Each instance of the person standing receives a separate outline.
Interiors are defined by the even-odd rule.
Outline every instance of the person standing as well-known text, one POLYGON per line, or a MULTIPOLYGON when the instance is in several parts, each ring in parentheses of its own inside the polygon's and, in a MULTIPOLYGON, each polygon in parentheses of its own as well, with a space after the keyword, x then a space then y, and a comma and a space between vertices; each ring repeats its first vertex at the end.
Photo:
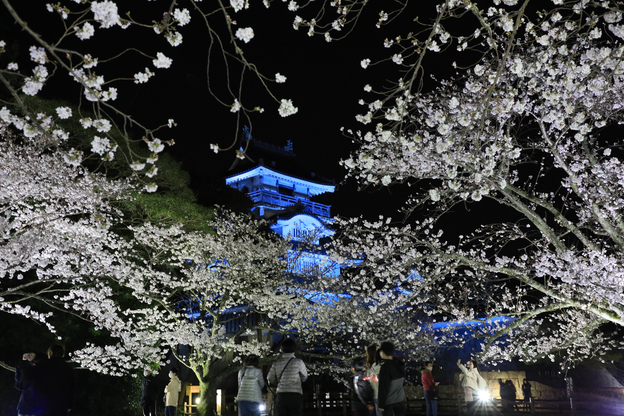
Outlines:
POLYGON ((143 416, 156 416, 156 400, 158 395, 155 384, 155 379, 152 374, 151 370, 144 370, 144 376, 142 380, 141 395, 140 404, 143 410, 143 416))
POLYGON ((380 355, 382 359, 382 363, 379 374, 379 381, 378 404, 383 416, 405 416, 406 412, 405 395, 404 388, 405 370, 403 362, 394 357, 395 352, 394 345, 389 342, 383 342, 380 346, 380 355))
POLYGON ((528 410, 530 409, 530 403, 532 398, 531 385, 526 379, 523 379, 522 385, 521 388, 525 404, 525 409, 528 410))
POLYGON ((381 366, 381 358, 379 354, 379 347, 375 344, 368 346, 366 352, 366 363, 367 367, 366 372, 366 377, 373 389, 374 395, 374 410, 370 414, 370 416, 381 416, 381 412, 378 405, 378 387, 379 389, 378 377, 381 366))
POLYGON ((181 392, 181 383, 178 377, 179 370, 176 368, 172 368, 169 373, 170 381, 166 387, 164 391, 166 396, 165 399, 165 416, 176 416, 179 397, 179 393, 181 392))
POLYGON ((518 406, 514 403, 516 403, 517 390, 512 381, 508 379, 505 383, 507 387, 508 392, 509 410, 511 411, 515 410, 513 409, 518 410, 518 406))
POLYGON ((468 410, 472 409, 476 400, 476 395, 479 391, 479 385, 481 377, 478 371, 476 360, 469 360, 467 367, 461 364, 461 360, 457 360, 457 364, 463 374, 460 376, 461 384, 464 390, 464 396, 468 410))
POLYGON ((510 392, 509 385, 501 380, 503 379, 498 379, 499 387, 499 393, 501 400, 501 412, 506 413, 512 410, 511 397, 510 392))
POLYGON ((39 415, 43 414, 45 408, 42 396, 42 375, 41 368, 37 365, 43 360, 48 358, 41 353, 25 353, 22 357, 23 363, 15 368, 15 386, 20 392, 20 396, 17 408, 18 416, 24 416, 39 415))
POLYGON ((260 406, 262 402, 262 389, 265 385, 262 372, 259 368, 259 357, 255 355, 250 355, 246 361, 246 366, 239 370, 238 375, 238 387, 237 402, 239 410, 239 416, 261 416, 260 406))
POLYGON ((427 416, 437 416, 437 400, 435 388, 440 384, 435 381, 432 374, 433 366, 433 362, 426 362, 424 368, 422 369, 421 380, 423 387, 424 394, 426 403, 426 408, 427 416))
POLYGON ((365 369, 366 371, 366 366, 364 360, 358 359, 354 359, 351 369, 353 375, 350 384, 350 389, 352 390, 351 399, 351 404, 353 416, 368 416, 375 409, 373 404, 374 394, 372 386, 366 378, 365 369))
POLYGON ((71 410, 75 395, 75 377, 73 369, 63 358, 65 353, 64 347, 58 344, 52 344, 47 351, 49 359, 44 361, 39 364, 42 370, 42 383, 41 388, 45 409, 43 414, 47 416, 66 416, 71 410))
POLYGON ((294 353, 296 350, 296 342, 291 339, 286 339, 282 345, 282 355, 272 366, 268 375, 268 383, 277 387, 276 391, 275 416, 301 416, 303 411, 302 404, 302 384, 308 377, 306 366, 301 359, 295 357, 294 353))

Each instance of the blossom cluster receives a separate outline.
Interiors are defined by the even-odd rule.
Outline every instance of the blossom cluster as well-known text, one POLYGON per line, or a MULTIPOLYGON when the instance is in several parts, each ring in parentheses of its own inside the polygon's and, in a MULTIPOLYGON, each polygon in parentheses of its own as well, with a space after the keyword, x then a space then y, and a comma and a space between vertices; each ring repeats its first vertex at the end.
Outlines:
MULTIPOLYGON (((388 60, 414 74, 419 74, 427 53, 443 51, 439 45, 457 41, 457 50, 486 50, 474 65, 457 71, 453 78, 440 80, 431 92, 420 92, 418 76, 395 79, 395 88, 379 97, 360 101, 368 109, 356 119, 372 128, 354 134, 360 148, 342 163, 362 185, 389 186, 397 182, 411 185, 415 193, 406 200, 406 213, 425 209, 431 220, 413 223, 410 227, 347 223, 346 252, 363 253, 362 276, 389 284, 396 278, 412 293, 428 298, 429 313, 461 322, 508 316, 516 323, 483 329, 492 340, 483 356, 494 361, 514 357, 550 357, 553 350, 564 349, 572 360, 601 355, 606 349, 620 347, 601 331, 606 322, 624 325, 624 301, 620 284, 624 260, 619 254, 624 244, 620 215, 624 201, 622 153, 615 139, 601 134, 606 127, 618 124, 624 108, 624 49, 611 35, 620 36, 622 15, 612 2, 580 2, 527 18, 512 0, 481 11, 482 25, 467 36, 452 37, 443 27, 446 17, 470 5, 465 0, 439 4, 439 21, 429 27, 428 38, 388 38, 386 45, 391 51, 388 60), (488 212, 493 204, 508 213, 513 223, 499 222, 487 215, 480 216, 468 235, 457 236, 444 220, 450 211, 463 211, 461 204, 488 212), (561 331, 549 331, 549 322, 560 322, 561 331), (595 17, 580 21, 578 16, 582 11, 595 17), (421 279, 408 279, 416 269, 421 279), (476 304, 481 305, 481 315, 476 314, 476 304), (535 292, 544 297, 536 303, 535 292), (519 348, 502 348, 513 343, 519 348)), ((360 63, 364 69, 372 63, 367 58, 360 63)))

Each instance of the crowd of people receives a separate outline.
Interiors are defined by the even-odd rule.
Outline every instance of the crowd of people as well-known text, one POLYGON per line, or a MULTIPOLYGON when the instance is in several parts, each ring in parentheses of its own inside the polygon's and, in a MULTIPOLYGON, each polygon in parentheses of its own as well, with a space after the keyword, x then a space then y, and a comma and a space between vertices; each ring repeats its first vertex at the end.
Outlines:
MULTIPOLYGON (((353 416, 404 416, 407 410, 404 387, 405 375, 405 364, 395 354, 394 345, 388 341, 378 345, 370 345, 366 351, 366 359, 354 359, 351 368, 352 376, 349 383, 353 416)), ((295 356, 297 344, 293 339, 285 339, 281 346, 281 355, 271 366, 265 383, 258 356, 248 356, 238 375, 238 391, 237 400, 240 416, 260 416, 263 409, 262 389, 267 385, 275 388, 274 416, 303 416, 302 385, 309 376, 304 361, 295 356)), ((52 345, 46 354, 32 352, 23 354, 22 364, 15 369, 15 387, 21 391, 18 407, 18 416, 66 416, 71 410, 74 398, 75 384, 73 368, 64 360, 64 348, 59 345, 52 345)), ((487 383, 479 373, 476 361, 472 360, 465 365, 459 359, 457 365, 461 371, 460 378, 468 413, 475 407, 478 392, 487 388, 487 383)), ((438 383, 433 379, 433 362, 426 362, 421 369, 421 378, 426 406, 427 416, 437 416, 438 383)), ((145 369, 140 402, 145 416, 155 416, 157 399, 162 396, 161 390, 157 388, 151 371, 145 369)), ((169 381, 164 390, 165 400, 165 416, 176 416, 181 386, 177 367, 169 371, 169 381)), ((513 411, 516 404, 516 388, 510 380, 505 381, 499 380, 503 411, 513 411)), ((525 401, 531 398, 531 385, 524 379, 521 388, 525 401)))
MULTIPOLYGON (((394 345, 388 341, 378 345, 370 345, 366 351, 366 359, 354 359, 351 368, 352 376, 349 383, 351 394, 351 407, 353 416, 404 416, 407 410, 404 387, 405 375, 405 367, 403 362, 395 356, 394 345)), ((307 378, 307 371, 303 361, 295 357, 296 343, 289 339, 282 344, 282 355, 271 367, 267 380, 269 386, 276 386, 276 397, 274 407, 274 416, 302 416, 302 384, 307 378)), ((257 356, 250 356, 238 375, 239 388, 237 400, 241 416, 261 416, 262 390, 265 384, 257 356)), ((480 375, 476 360, 470 360, 464 365, 459 359, 456 364, 461 371, 459 378, 464 394, 466 414, 473 414, 480 394, 488 390, 487 381, 480 375)), ((438 387, 440 383, 435 381, 433 374, 433 362, 426 362, 421 369, 421 382, 423 387, 427 416, 437 416, 438 387)), ((499 380, 501 400, 504 412, 516 410, 516 388, 512 382, 499 380)), ((531 396, 531 385, 524 379, 522 386, 522 392, 526 402, 531 396)))
MULTIPOLYGON (((402 416, 406 414, 405 394, 403 386, 405 378, 405 367, 402 361, 394 357, 394 344, 385 341, 378 347, 374 345, 368 348, 366 361, 359 359, 354 360, 351 370, 353 374, 350 385, 352 392, 352 407, 354 416, 402 416)), ((295 357, 296 341, 287 338, 281 345, 282 355, 270 368, 267 378, 268 385, 275 387, 274 416, 299 416, 303 415, 302 397, 303 393, 302 384, 309 377, 303 360, 295 357)), ((246 365, 238 373, 238 391, 237 400, 240 416, 260 416, 262 403, 262 389, 265 384, 261 370, 258 368, 259 360, 257 356, 249 356, 246 361, 246 365)))

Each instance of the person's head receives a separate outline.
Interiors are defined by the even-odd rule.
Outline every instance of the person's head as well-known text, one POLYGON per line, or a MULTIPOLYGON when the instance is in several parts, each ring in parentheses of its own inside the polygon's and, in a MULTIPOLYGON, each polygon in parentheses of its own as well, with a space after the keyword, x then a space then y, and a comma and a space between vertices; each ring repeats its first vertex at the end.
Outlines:
POLYGON ((245 361, 246 365, 249 366, 258 367, 259 365, 259 357, 256 355, 251 355, 247 357, 245 361))
POLYGON ((378 347, 376 344, 372 344, 367 347, 366 352, 366 363, 368 367, 370 367, 374 364, 379 361, 378 354, 378 347))
POLYGON ((284 340, 282 344, 281 349, 283 353, 294 353, 296 350, 296 343, 294 340, 289 338, 289 339, 284 340))
POLYGON ((478 369, 477 362, 476 360, 470 360, 468 363, 468 368, 470 369, 474 369, 472 368, 478 369))
POLYGON ((29 353, 24 355, 29 357, 26 358, 32 363, 32 365, 36 365, 43 361, 48 359, 48 355, 44 353, 40 352, 35 352, 33 353, 29 353))
POLYGON ((364 360, 360 359, 355 359, 352 364, 352 370, 357 373, 357 372, 361 372, 365 370, 366 369, 366 365, 364 360))
POLYGON ((527 380, 525 379, 524 378, 522 383, 524 384, 527 384, 527 380))
POLYGON ((49 348, 47 352, 49 358, 56 357, 61 358, 63 357, 65 352, 63 346, 58 344, 54 344, 49 347, 49 348))
POLYGON ((433 368, 433 362, 429 361, 430 362, 425 362, 424 367, 425 368, 429 370, 430 372, 433 368))
POLYGON ((172 378, 175 376, 178 376, 179 370, 178 368, 174 367, 172 368, 171 368, 169 373, 169 377, 172 378))
POLYGON ((394 349, 394 345, 390 342, 382 342, 379 348, 381 357, 381 358, 386 359, 394 356, 395 351, 394 349))
POLYGON ((512 385, 513 384, 511 380, 506 380, 506 382, 505 383, 509 385, 512 385))

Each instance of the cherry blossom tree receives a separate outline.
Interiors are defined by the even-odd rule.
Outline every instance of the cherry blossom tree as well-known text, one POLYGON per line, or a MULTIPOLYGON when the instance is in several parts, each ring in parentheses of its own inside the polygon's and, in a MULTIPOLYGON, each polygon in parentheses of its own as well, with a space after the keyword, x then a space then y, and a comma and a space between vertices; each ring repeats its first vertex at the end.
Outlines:
POLYGON ((109 326, 112 312, 116 311, 110 282, 125 274, 124 259, 118 255, 126 243, 111 231, 111 227, 119 222, 121 212, 114 206, 115 202, 128 197, 132 188, 126 180, 112 180, 65 163, 63 151, 49 152, 24 143, 27 139, 15 135, 4 125, 0 131, 0 204, 1 210, 0 227, 2 238, 0 242, 0 312, 22 316, 45 324, 52 333, 56 331, 49 318, 54 314, 66 313, 91 321, 98 328, 109 326))
POLYGON ((107 374, 120 375, 153 365, 165 366, 168 352, 194 373, 200 382, 200 414, 211 414, 215 407, 215 389, 240 367, 242 358, 251 354, 259 355, 269 364, 275 357, 275 340, 289 334, 296 335, 302 346, 302 352, 312 372, 342 377, 350 364, 336 367, 335 359, 349 363, 354 356, 362 356, 366 344, 399 336, 401 346, 415 350, 414 358, 425 357, 436 345, 426 332, 415 331, 413 316, 396 310, 397 305, 410 309, 404 302, 407 298, 396 290, 379 295, 379 300, 371 300, 365 287, 356 297, 354 288, 346 280, 326 277, 321 266, 302 271, 300 266, 306 251, 270 231, 264 222, 252 219, 250 215, 218 210, 211 223, 214 232, 185 231, 182 225, 163 226, 147 223, 129 228, 133 235, 123 255, 129 270, 115 282, 132 293, 132 301, 117 301, 104 327, 116 341, 107 345, 87 344, 83 349, 72 352, 72 358, 88 369, 107 374))
MULTIPOLYGON (((88 276, 107 274, 112 276, 121 271, 117 269, 119 262, 114 252, 121 245, 108 235, 110 226, 119 214, 110 202, 127 197, 129 186, 126 181, 109 181, 101 175, 91 174, 83 169, 69 166, 64 161, 61 153, 47 154, 11 141, 1 141, 0 192, 2 207, 2 236, 0 270, 2 279, 8 285, 1 288, 1 307, 4 312, 21 314, 45 321, 45 317, 22 303, 28 299, 39 300, 46 299, 46 303, 56 309, 64 307, 61 294, 70 291, 59 289, 58 284, 72 282, 76 290, 87 283, 88 276), (57 294, 56 299, 48 298, 51 292, 57 294)), ((2 132, 3 139, 9 134, 4 128, 2 132)))
MULTIPOLYGON (((624 227, 622 223, 622 161, 621 132, 623 85, 622 13, 617 2, 573 1, 555 0, 549 10, 535 10, 531 1, 494 1, 492 7, 483 8, 470 1, 452 0, 439 3, 436 17, 426 32, 403 34, 385 43, 395 53, 391 60, 403 69, 393 88, 366 102, 370 111, 357 117, 364 124, 378 121, 371 130, 354 133, 360 148, 342 163, 362 186, 388 186, 403 182, 414 189, 405 206, 407 222, 400 226, 385 218, 378 221, 348 220, 342 224, 348 228, 343 252, 363 254, 362 281, 379 281, 385 290, 399 283, 432 318, 474 323, 481 319, 505 316, 513 318, 504 324, 484 326, 478 335, 489 340, 483 357, 496 361, 517 356, 532 360, 562 349, 570 360, 602 355, 605 350, 620 345, 610 334, 624 323, 622 285, 624 227), (453 50, 455 75, 432 84, 422 80, 432 54, 445 63, 444 50, 453 50), (409 279, 416 269, 420 278, 409 279)), ((368 84, 364 90, 376 94, 368 84)))
MULTIPOLYGON (((0 82, 13 98, 2 109, 2 119, 21 131, 32 140, 48 143, 58 143, 67 139, 69 133, 54 123, 53 117, 65 118, 71 115, 66 107, 59 107, 55 113, 38 117, 22 96, 34 96, 49 88, 69 89, 68 80, 73 80, 81 91, 72 101, 78 106, 84 129, 97 126, 98 133, 92 136, 92 156, 77 150, 72 151, 69 156, 74 163, 80 164, 85 157, 109 160, 120 158, 137 173, 149 192, 155 191, 153 164, 166 145, 174 145, 169 129, 177 125, 172 118, 160 120, 145 120, 124 112, 122 104, 134 88, 139 88, 153 77, 175 65, 171 56, 177 53, 172 49, 181 45, 189 26, 203 26, 202 37, 208 36, 208 45, 198 52, 207 56, 208 65, 207 76, 208 91, 216 101, 249 122, 249 114, 265 112, 260 101, 251 104, 242 95, 247 73, 266 90, 268 99, 275 104, 275 111, 284 118, 298 111, 291 99, 276 97, 271 91, 270 84, 286 82, 286 76, 278 73, 268 76, 261 73, 257 65, 247 60, 244 50, 254 38, 253 27, 238 27, 233 15, 250 7, 248 1, 212 2, 188 1, 183 5, 173 1, 162 3, 98 1, 63 1, 33 6, 9 0, 2 0, 3 10, 16 27, 28 35, 28 45, 14 39, 0 39, 0 82), (148 156, 129 144, 144 141, 149 151, 148 156), (135 129, 134 136, 143 137, 140 141, 133 139, 131 129, 135 129), (85 116, 83 112, 94 113, 94 118, 85 116)), ((271 2, 266 0, 260 7, 268 8, 271 2)), ((198 29, 188 36, 198 36, 198 29)), ((220 147, 214 144, 214 150, 218 152, 220 147)))
POLYGON ((302 336, 318 314, 318 307, 313 307, 303 293, 303 285, 297 283, 289 272, 296 260, 288 242, 273 233, 267 233, 262 222, 254 221, 247 215, 221 211, 213 219, 214 233, 186 232, 180 225, 165 227, 147 223, 132 229, 131 249, 126 254, 133 270, 118 282, 128 288, 143 307, 120 306, 121 325, 109 329, 120 343, 105 347, 90 345, 72 355, 85 367, 101 372, 122 373, 154 363, 164 364, 164 352, 170 350, 176 358, 194 372, 200 382, 202 415, 214 407, 214 391, 219 382, 238 369, 241 357, 251 354, 270 355, 274 332, 298 331, 302 336), (138 357, 139 360, 120 360, 120 357, 138 357))

